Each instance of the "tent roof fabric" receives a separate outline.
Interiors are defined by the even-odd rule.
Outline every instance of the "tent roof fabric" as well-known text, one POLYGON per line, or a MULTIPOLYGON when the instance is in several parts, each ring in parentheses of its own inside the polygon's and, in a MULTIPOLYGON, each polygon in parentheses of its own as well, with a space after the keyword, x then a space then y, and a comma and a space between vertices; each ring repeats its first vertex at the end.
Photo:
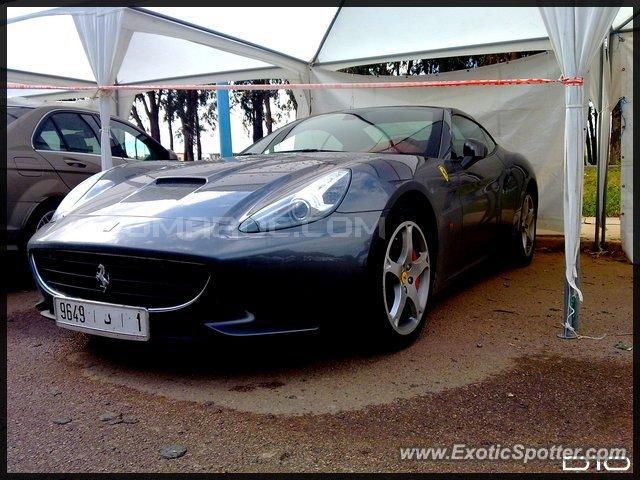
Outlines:
MULTIPOLYGON (((532 7, 389 7, 247 8, 239 7, 218 8, 196 7, 144 8, 113 7, 124 11, 122 28, 132 33, 116 81, 121 84, 166 81, 185 78, 243 80, 253 71, 258 75, 279 73, 280 78, 304 74, 310 64, 333 70, 358 65, 397 60, 518 51, 546 50, 551 47, 538 8, 532 7)), ((7 45, 21 48, 8 48, 7 65, 10 79, 14 80, 14 71, 30 72, 35 74, 63 76, 79 80, 96 82, 70 15, 92 7, 66 7, 50 9, 8 7, 7 45)), ((611 27, 632 28, 632 7, 622 7, 611 27)))
POLYGON ((253 7, 249 10, 241 7, 198 7, 182 8, 168 7, 160 8, 150 7, 145 10, 165 15, 239 38, 308 62, 313 56, 337 10, 335 7, 253 7))
POLYGON ((437 56, 450 56, 450 52, 455 51, 464 54, 466 49, 473 48, 476 53, 492 53, 499 51, 546 49, 548 45, 546 30, 536 7, 518 8, 490 7, 441 7, 435 8, 419 7, 396 8, 392 7, 349 7, 341 10, 316 60, 320 65, 361 63, 404 58, 408 55, 425 58, 437 56), (525 43, 542 39, 544 42, 525 43), (488 28, 478 28, 481 24, 488 28))

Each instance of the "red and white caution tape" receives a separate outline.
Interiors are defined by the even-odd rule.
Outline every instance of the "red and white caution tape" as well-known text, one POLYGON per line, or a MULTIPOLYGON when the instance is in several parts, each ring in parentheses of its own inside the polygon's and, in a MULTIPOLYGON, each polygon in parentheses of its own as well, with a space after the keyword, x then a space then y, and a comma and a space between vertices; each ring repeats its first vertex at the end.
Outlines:
POLYGON ((472 86, 498 86, 544 84, 554 84, 559 83, 570 86, 584 85, 583 77, 562 77, 558 79, 535 78, 515 79, 489 79, 481 80, 433 81, 387 82, 323 83, 249 84, 174 84, 158 85, 152 84, 92 86, 86 85, 44 85, 7 82, 7 89, 63 90, 67 91, 92 91, 96 90, 107 91, 124 90, 145 91, 169 89, 174 90, 228 90, 245 91, 268 90, 292 90, 297 89, 308 90, 331 89, 367 89, 449 87, 472 86))

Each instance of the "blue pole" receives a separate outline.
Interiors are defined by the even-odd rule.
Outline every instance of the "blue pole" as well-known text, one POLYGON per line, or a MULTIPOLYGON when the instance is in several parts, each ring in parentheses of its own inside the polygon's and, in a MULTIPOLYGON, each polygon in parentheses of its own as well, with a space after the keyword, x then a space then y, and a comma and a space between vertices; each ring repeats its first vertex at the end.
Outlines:
MULTIPOLYGON (((229 158, 233 157, 232 140, 230 122, 230 115, 229 90, 217 90, 217 106, 218 124, 220 139, 220 154, 222 158, 229 158)), ((218 83, 222 85, 223 83, 218 83)))

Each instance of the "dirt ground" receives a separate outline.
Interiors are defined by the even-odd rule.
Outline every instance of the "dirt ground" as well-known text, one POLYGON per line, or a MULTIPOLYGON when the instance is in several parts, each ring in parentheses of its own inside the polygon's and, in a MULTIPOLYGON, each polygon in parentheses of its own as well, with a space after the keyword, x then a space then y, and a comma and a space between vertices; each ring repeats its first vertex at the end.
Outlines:
POLYGON ((32 310, 36 292, 13 292, 8 297, 7 458, 9 472, 152 472, 407 471, 561 471, 561 462, 401 460, 401 447, 524 445, 538 446, 623 447, 632 455, 632 351, 623 348, 632 345, 632 267, 617 254, 595 256, 582 252, 583 294, 581 333, 595 338, 566 341, 556 338, 562 319, 563 252, 542 246, 530 267, 476 272, 463 286, 438 299, 416 344, 396 353, 372 353, 356 339, 321 336, 216 342, 206 346, 181 345, 154 347, 99 341, 58 327, 32 310), (161 448, 174 443, 186 447, 185 455, 174 460, 161 457, 161 448))

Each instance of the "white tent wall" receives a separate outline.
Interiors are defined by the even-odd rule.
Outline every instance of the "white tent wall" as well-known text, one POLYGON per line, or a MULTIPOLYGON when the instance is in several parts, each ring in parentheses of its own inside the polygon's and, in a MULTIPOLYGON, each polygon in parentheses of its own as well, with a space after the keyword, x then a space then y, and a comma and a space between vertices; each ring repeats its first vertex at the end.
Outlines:
POLYGON ((633 252, 633 32, 613 34, 611 40, 612 62, 612 96, 615 102, 622 98, 622 125, 623 129, 621 135, 621 214, 620 218, 622 247, 625 253, 634 263, 638 263, 637 252, 633 252))
MULTIPOLYGON (((564 115, 564 86, 557 84, 544 85, 500 86, 394 89, 316 90, 311 93, 312 113, 320 113, 345 108, 392 105, 421 105, 448 106, 458 108, 472 115, 485 126, 501 145, 510 150, 523 153, 533 164, 540 189, 539 229, 562 233, 563 218, 562 201, 562 174, 564 115)), ((553 53, 546 52, 510 62, 473 69, 420 77, 421 80, 450 80, 520 78, 557 78, 561 75, 553 53)), ((415 81, 416 77, 376 77, 347 74, 312 67, 311 82, 392 82, 415 81)))

